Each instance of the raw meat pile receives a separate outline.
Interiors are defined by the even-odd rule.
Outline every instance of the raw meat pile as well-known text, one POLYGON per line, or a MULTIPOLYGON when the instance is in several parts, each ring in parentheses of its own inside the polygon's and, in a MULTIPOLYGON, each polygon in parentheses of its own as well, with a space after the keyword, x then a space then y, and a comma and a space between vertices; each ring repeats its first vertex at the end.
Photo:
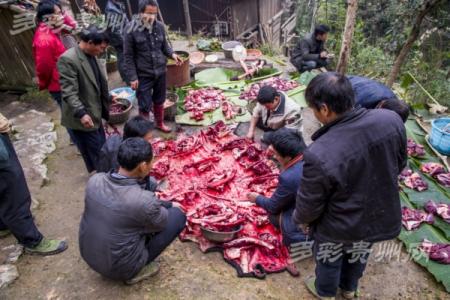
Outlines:
POLYGON ((450 187, 450 173, 441 173, 436 176, 436 180, 442 185, 447 188, 450 187))
POLYGON ((412 139, 408 139, 407 142, 407 152, 408 156, 415 157, 421 157, 425 156, 425 151, 423 145, 418 144, 413 141, 412 139))
POLYGON ((281 233, 269 222, 267 213, 246 199, 247 193, 251 191, 269 196, 277 186, 278 171, 273 162, 267 159, 266 152, 262 151, 258 145, 246 139, 236 137, 222 121, 194 135, 190 136, 181 136, 175 141, 155 141, 153 145, 157 156, 157 161, 152 172, 156 176, 167 180, 168 186, 159 196, 163 199, 179 202, 186 211, 188 221, 187 226, 180 236, 183 241, 192 241, 198 243, 202 251, 222 250, 226 261, 235 266, 239 276, 254 276, 262 279, 267 273, 287 270, 295 274, 295 266, 288 264, 289 256, 287 248, 283 245, 281 233), (222 232, 232 231, 242 225, 242 229, 233 240, 226 243, 215 243, 207 240, 202 234, 201 227, 222 232))
POLYGON ((429 258, 432 260, 442 264, 450 264, 450 244, 437 243, 433 243, 425 239, 420 246, 419 249, 428 254, 429 258))
POLYGON ((434 201, 430 200, 424 206, 425 211, 431 214, 440 216, 443 219, 448 223, 450 223, 450 206, 447 204, 436 204, 434 201))
POLYGON ((231 119, 237 114, 234 110, 233 105, 228 101, 223 101, 222 104, 222 111, 224 116, 226 120, 230 120, 231 119))
POLYGON ((273 87, 278 91, 282 91, 284 92, 295 88, 299 86, 299 85, 296 81, 283 79, 278 77, 272 77, 262 81, 252 84, 248 89, 241 93, 239 98, 251 101, 256 100, 259 91, 262 86, 269 85, 273 87))
POLYGON ((420 169, 423 173, 428 174, 433 177, 434 177, 439 174, 446 172, 442 164, 432 162, 428 162, 421 165, 420 169))
POLYGON ((125 105, 121 103, 115 103, 110 106, 110 113, 113 114, 117 114, 121 113, 127 109, 128 107, 125 105))
POLYGON ((210 88, 204 88, 197 90, 189 90, 184 100, 185 107, 186 111, 191 112, 191 118, 197 121, 204 120, 204 112, 210 112, 215 110, 221 106, 222 102, 226 100, 224 93, 220 89, 210 88))
POLYGON ((409 169, 404 169, 399 176, 399 181, 404 184, 408 188, 416 190, 420 192, 421 191, 428 189, 428 184, 424 181, 423 180, 419 174, 409 169))
POLYGON ((428 174, 434 178, 442 185, 445 187, 450 187, 450 173, 445 172, 445 170, 444 166, 438 163, 428 162, 430 163, 426 163, 422 164, 420 169, 423 173, 428 174))
POLYGON ((425 222, 429 224, 433 224, 434 223, 434 219, 433 214, 424 212, 420 210, 412 209, 406 207, 402 207, 402 224, 408 231, 413 230, 417 228, 421 225, 421 223, 425 222))

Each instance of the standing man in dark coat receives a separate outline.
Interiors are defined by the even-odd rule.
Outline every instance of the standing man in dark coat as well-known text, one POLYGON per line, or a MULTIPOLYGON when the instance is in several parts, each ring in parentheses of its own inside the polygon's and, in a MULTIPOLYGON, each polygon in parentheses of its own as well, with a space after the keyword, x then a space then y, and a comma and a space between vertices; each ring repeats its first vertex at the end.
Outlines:
POLYGON ((291 54, 291 62, 297 69, 300 73, 314 69, 324 67, 328 65, 328 60, 327 60, 330 56, 324 47, 325 43, 328 38, 329 27, 325 25, 320 25, 315 28, 314 32, 307 35, 296 45, 291 54))
POLYGON ((298 193, 293 219, 302 228, 307 228, 315 241, 314 254, 316 265, 316 278, 309 278, 306 283, 311 292, 321 297, 335 297, 339 286, 347 300, 354 297, 358 287, 358 282, 364 272, 372 243, 392 239, 399 235, 401 228, 401 213, 397 177, 406 165, 406 131, 401 118, 394 112, 382 109, 368 110, 362 108, 354 109, 354 94, 349 80, 345 76, 335 73, 329 72, 318 75, 310 82, 305 93, 306 100, 318 120, 324 125, 311 137, 314 141, 304 153, 303 173, 298 193))
POLYGON ((81 40, 78 46, 67 50, 60 58, 58 62, 58 68, 60 75, 60 80, 62 95, 62 125, 71 129, 75 137, 76 144, 82 156, 89 173, 97 170, 98 156, 103 145, 106 139, 102 123, 102 119, 109 120, 109 108, 111 101, 108 91, 108 82, 102 68, 99 67, 97 56, 104 52, 109 42, 108 35, 96 26, 92 25, 82 31, 80 35, 81 40))
POLYGON ((166 72, 167 58, 171 58, 175 60, 177 64, 181 63, 181 59, 175 54, 169 45, 166 37, 164 25, 160 22, 156 20, 158 11, 157 3, 153 0, 139 0, 139 15, 134 18, 127 27, 124 36, 124 54, 128 78, 133 89, 137 91, 137 95, 139 106, 139 111, 142 116, 148 118, 153 105, 153 111, 157 128, 164 132, 169 132, 172 130, 164 124, 164 104, 166 97, 166 72))
POLYGON ((129 80, 127 78, 125 68, 125 64, 123 54, 123 33, 128 22, 128 18, 126 13, 125 4, 118 0, 108 0, 105 9, 105 13, 107 24, 108 32, 110 40, 110 45, 115 49, 117 56, 117 62, 119 73, 123 81, 129 84, 129 80))

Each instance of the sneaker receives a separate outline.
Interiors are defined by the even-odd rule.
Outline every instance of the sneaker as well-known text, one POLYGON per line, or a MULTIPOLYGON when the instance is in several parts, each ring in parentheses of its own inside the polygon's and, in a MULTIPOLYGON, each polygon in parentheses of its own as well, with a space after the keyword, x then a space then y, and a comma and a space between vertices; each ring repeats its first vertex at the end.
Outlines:
POLYGON ((342 290, 341 293, 342 297, 349 300, 351 299, 355 299, 359 298, 360 294, 359 290, 358 289, 355 291, 346 291, 342 290))
POLYGON ((141 271, 136 275, 132 278, 126 281, 125 284, 132 285, 151 277, 155 276, 159 271, 160 270, 160 266, 158 262, 154 261, 143 267, 141 271))
POLYGON ((4 229, 6 230, 0 230, 0 238, 4 238, 11 234, 11 231, 8 229, 4 229))
POLYGON ((311 276, 305 279, 305 284, 307 288, 313 295, 319 299, 326 300, 333 300, 336 298, 334 297, 323 297, 318 294, 315 285, 315 281, 316 277, 315 276, 311 276))
POLYGON ((60 253, 64 251, 68 248, 67 242, 63 240, 54 240, 43 238, 41 242, 36 246, 31 248, 32 247, 25 247, 25 251, 30 254, 42 255, 45 256, 52 255, 60 253))

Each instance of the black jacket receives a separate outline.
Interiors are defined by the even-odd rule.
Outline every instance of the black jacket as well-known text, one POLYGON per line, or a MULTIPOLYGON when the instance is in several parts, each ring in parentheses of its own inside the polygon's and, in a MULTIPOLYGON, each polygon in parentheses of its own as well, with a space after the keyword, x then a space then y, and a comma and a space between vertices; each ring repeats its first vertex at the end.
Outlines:
POLYGON ((324 42, 316 40, 314 34, 308 34, 296 45, 291 54, 291 60, 292 60, 313 61, 319 62, 320 58, 320 53, 325 50, 324 47, 324 42))
MULTIPOLYGON (((97 171, 98 173, 103 172, 107 173, 111 171, 119 171, 119 164, 117 158, 119 148, 123 140, 122 136, 118 135, 113 135, 106 140, 100 151, 98 164, 97 171)), ((154 177, 149 176, 139 184, 146 190, 150 191, 155 192, 158 186, 158 183, 154 177)))
POLYGON ((162 75, 166 72, 167 57, 171 57, 173 52, 166 38, 164 26, 161 22, 155 21, 152 28, 152 33, 147 29, 143 29, 143 26, 138 18, 134 18, 128 25, 124 34, 124 56, 126 72, 128 77, 132 81, 136 80, 140 77, 156 78, 162 75))
POLYGON ((360 108, 347 113, 337 120, 319 129, 312 137, 314 141, 304 153, 304 161, 303 174, 297 196, 296 207, 293 217, 296 224, 309 224, 314 239, 327 242, 350 243, 358 241, 375 242, 394 238, 399 234, 401 227, 401 213, 397 177, 406 164, 406 132, 401 118, 394 112, 382 109, 370 110, 360 108))
POLYGON ((116 2, 109 0, 105 7, 105 14, 107 25, 107 30, 110 40, 110 45, 114 47, 118 47, 122 48, 123 44, 123 32, 128 22, 128 18, 126 14, 126 9, 124 3, 116 2))

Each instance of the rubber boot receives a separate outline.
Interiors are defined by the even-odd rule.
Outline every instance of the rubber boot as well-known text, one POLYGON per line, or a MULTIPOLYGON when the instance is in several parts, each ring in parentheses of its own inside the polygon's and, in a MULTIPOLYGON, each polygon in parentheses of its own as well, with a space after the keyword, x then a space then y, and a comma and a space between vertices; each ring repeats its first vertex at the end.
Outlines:
POLYGON ((164 122, 164 105, 154 105, 153 110, 154 108, 154 115, 156 124, 156 128, 162 131, 163 132, 167 133, 171 132, 171 128, 165 125, 164 122))

